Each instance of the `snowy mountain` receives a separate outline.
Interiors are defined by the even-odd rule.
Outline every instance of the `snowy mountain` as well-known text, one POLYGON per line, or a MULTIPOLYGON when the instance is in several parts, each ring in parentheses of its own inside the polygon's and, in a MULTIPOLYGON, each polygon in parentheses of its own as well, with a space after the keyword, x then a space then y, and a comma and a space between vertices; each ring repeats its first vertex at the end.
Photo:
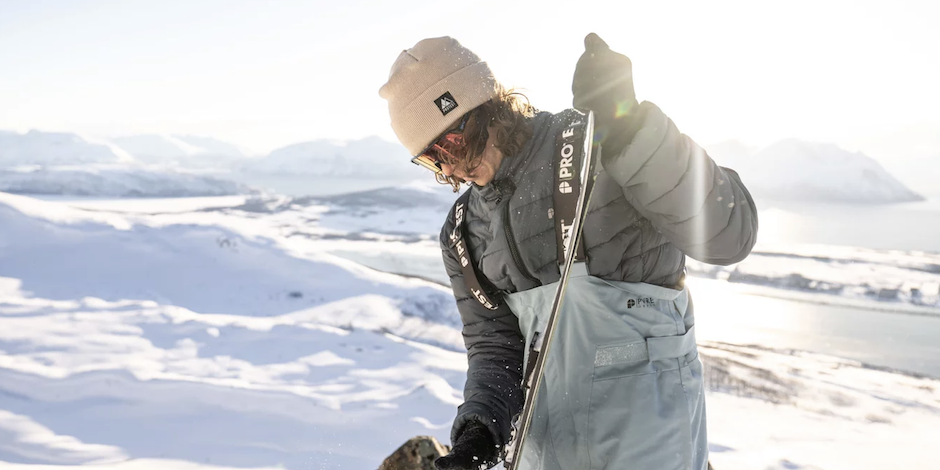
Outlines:
POLYGON ((923 200, 922 196, 912 191, 890 174, 875 160, 859 152, 849 152, 832 144, 803 142, 795 139, 786 139, 755 152, 744 145, 733 141, 707 147, 707 151, 719 164, 731 167, 739 173, 753 195, 758 198, 792 201, 839 202, 860 203, 891 203, 923 200))
POLYGON ((199 168, 225 166, 231 167, 234 162, 245 158, 245 154, 236 146, 213 138, 193 136, 147 134, 141 135, 112 138, 112 142, 135 157, 139 161, 147 163, 170 164, 191 168, 199 168))
POLYGON ((734 169, 747 164, 747 160, 758 152, 761 148, 748 145, 736 140, 729 140, 722 142, 707 146, 705 151, 719 164, 734 169))
POLYGON ((340 143, 324 140, 300 143, 275 150, 265 157, 248 161, 242 166, 242 171, 278 175, 293 175, 376 178, 406 178, 421 175, 418 168, 410 162, 411 157, 401 145, 389 142, 376 137, 368 137, 363 139, 340 143))
POLYGON ((67 133, 54 133, 31 130, 24 134, 0 130, 0 168, 20 166, 47 165, 73 165, 93 163, 124 163, 133 161, 133 157, 114 145, 106 142, 92 142, 75 134, 67 133))
POLYGON ((897 161, 892 165, 893 173, 912 188, 929 197, 940 197, 940 154, 924 155, 908 158, 902 161, 897 161))
POLYGON ((252 192, 247 186, 209 176, 129 166, 62 166, 7 169, 0 169, 0 191, 19 194, 111 197, 187 197, 244 194, 252 192))
POLYGON ((250 192, 248 186, 214 176, 197 174, 189 170, 207 166, 216 166, 219 158, 233 159, 242 157, 237 150, 217 141, 192 137, 164 138, 157 136, 141 136, 126 141, 127 147, 136 151, 147 147, 154 151, 139 158, 128 150, 108 141, 98 141, 70 133, 50 133, 33 130, 23 134, 0 131, 0 191, 23 194, 116 197, 176 197, 244 194, 250 192), (170 159, 175 157, 185 157, 185 165, 177 165, 170 159), (156 164, 142 165, 150 158, 156 164))

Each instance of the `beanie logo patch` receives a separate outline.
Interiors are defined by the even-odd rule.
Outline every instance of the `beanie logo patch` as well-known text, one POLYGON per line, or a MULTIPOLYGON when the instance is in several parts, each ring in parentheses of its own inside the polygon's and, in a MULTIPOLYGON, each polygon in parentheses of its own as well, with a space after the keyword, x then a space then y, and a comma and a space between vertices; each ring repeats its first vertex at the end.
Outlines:
POLYGON ((434 103, 442 113, 445 116, 450 112, 457 108, 458 104, 449 91, 445 93, 436 99, 434 103))

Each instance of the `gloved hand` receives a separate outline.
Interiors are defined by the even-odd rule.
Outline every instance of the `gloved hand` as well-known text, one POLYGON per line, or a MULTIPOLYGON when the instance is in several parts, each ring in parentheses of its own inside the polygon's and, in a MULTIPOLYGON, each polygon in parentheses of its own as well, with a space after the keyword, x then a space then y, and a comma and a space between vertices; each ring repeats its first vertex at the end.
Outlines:
POLYGON ((590 33, 584 38, 585 50, 579 59, 575 70, 572 84, 573 106, 579 109, 593 111, 595 116, 595 141, 604 144, 604 155, 619 154, 631 141, 642 121, 634 89, 632 73, 632 63, 628 57, 613 51, 609 47, 596 33, 590 33))
POLYGON ((485 425, 475 420, 466 424, 454 443, 453 448, 448 455, 438 458, 434 463, 437 470, 472 470, 487 469, 496 465, 498 457, 498 450, 493 437, 485 425))

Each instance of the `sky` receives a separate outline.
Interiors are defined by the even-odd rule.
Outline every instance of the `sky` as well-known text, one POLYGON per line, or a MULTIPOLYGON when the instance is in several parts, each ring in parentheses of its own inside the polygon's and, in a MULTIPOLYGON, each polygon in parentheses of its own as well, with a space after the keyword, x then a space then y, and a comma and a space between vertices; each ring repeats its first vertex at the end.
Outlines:
POLYGON ((439 2, 420 0, 373 1, 103 0, 0 0, 0 129, 66 131, 104 138, 146 133, 208 135, 240 146, 257 155, 293 143, 318 139, 345 140, 377 135, 393 142, 386 104, 377 94, 398 54, 423 38, 452 35, 488 62, 501 82, 524 89, 536 108, 557 112, 571 105, 570 81, 587 32, 597 32, 615 50, 632 58, 637 97, 657 104, 692 138, 705 145, 733 138, 759 147, 787 137, 835 143, 851 150, 861 150, 883 161, 940 155, 940 28, 935 27, 940 7, 932 0, 754 2, 721 0, 708 2, 644 1, 517 1, 439 2))

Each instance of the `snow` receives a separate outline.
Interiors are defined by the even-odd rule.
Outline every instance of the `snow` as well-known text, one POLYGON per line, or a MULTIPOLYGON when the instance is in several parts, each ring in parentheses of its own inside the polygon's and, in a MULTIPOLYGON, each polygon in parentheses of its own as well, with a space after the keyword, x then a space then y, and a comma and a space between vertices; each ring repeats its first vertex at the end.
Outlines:
POLYGON ((120 448, 112 446, 87 444, 71 436, 57 435, 49 429, 37 423, 27 416, 18 415, 4 410, 0 410, 0 440, 13 443, 12 447, 16 447, 19 454, 24 457, 29 458, 43 459, 53 455, 51 461, 62 464, 91 463, 107 463, 123 460, 127 458, 120 448))
MULTIPOLYGON (((323 468, 363 468, 378 461, 409 435, 428 433, 424 422, 446 422, 461 398, 455 386, 466 366, 460 353, 386 337, 376 332, 329 328, 316 323, 285 322, 283 318, 219 319, 149 302, 111 303, 97 300, 91 305, 55 306, 46 301, 9 292, 4 295, 2 344, 5 352, 0 367, 3 395, 0 406, 55 428, 66 430, 90 443, 107 442, 133 458, 158 456, 200 462, 207 460, 231 466, 265 466, 283 463, 294 469, 313 461, 323 468), (206 325, 218 325, 219 336, 206 334, 206 325), (29 396, 27 403, 7 397, 29 396), (20 307, 14 317, 8 309, 20 307), (97 426, 81 425, 93 419, 97 426)), ((61 463, 63 453, 50 450, 39 455, 27 455, 23 445, 14 445, 0 452, 0 460, 25 460, 40 463, 61 463)), ((67 463, 92 463, 104 457, 96 455, 67 463)))
POLYGON ((447 317, 435 311, 451 302, 448 290, 432 283, 377 272, 311 248, 308 240, 287 241, 276 234, 277 227, 268 227, 246 218, 217 213, 120 214, 76 209, 62 204, 0 193, 0 214, 5 228, 0 239, 4 272, 28 284, 34 281, 44 289, 38 293, 55 298, 78 298, 89 296, 115 301, 127 298, 154 299, 206 313, 275 316, 292 312, 293 318, 314 318, 344 326, 359 326, 365 318, 382 328, 402 334, 434 335, 434 326, 424 326, 419 318, 403 317, 401 311, 439 319, 447 317), (145 271, 134 267, 147 266, 145 271))
MULTIPOLYGON (((446 443, 456 408, 460 403, 467 364, 456 309, 442 273, 437 235, 442 214, 456 196, 443 187, 417 186, 335 198, 209 198, 190 201, 44 201, 0 192, 0 469, 62 469, 65 464, 119 470, 264 468, 373 469, 410 436, 431 434, 446 443), (426 221, 390 209, 410 200, 410 211, 436 214, 437 228, 426 221)), ((940 424, 940 380, 877 369, 858 362, 817 354, 701 340, 700 350, 707 367, 711 458, 717 469, 819 469, 937 468, 932 444, 940 424)), ((779 253, 766 249, 749 272, 772 260, 790 260, 798 270, 817 262, 832 269, 825 279, 851 279, 858 263, 909 271, 930 263, 913 254, 807 247, 779 253)), ((730 309, 734 296, 716 293, 730 309)), ((700 312, 705 323, 720 312, 700 312)), ((787 269, 768 265, 766 273, 779 273, 787 269)), ((858 302, 885 303, 861 296, 858 302)))
MULTIPOLYGON (((213 465, 196 463, 180 460, 156 459, 135 459, 116 463, 94 464, 82 464, 83 470, 163 470, 167 469, 182 470, 240 470, 244 467, 235 466, 225 467, 213 465)), ((20 464, 0 462, 0 469, 7 470, 62 470, 63 466, 52 465, 20 464)), ((255 470, 284 470, 282 465, 267 467, 254 467, 255 470)))
POLYGON ((859 152, 849 152, 833 144, 805 142, 789 138, 757 151, 739 142, 731 141, 705 147, 709 154, 721 165, 730 167, 740 174, 754 197, 793 201, 846 202, 865 204, 905 202, 923 200, 923 197, 908 188, 890 174, 875 160, 859 152))
POLYGON ((936 425, 932 424, 940 412, 940 382, 871 370, 857 363, 808 353, 777 351, 716 343, 703 343, 699 349, 707 367, 705 374, 709 384, 708 406, 710 458, 716 469, 841 469, 936 468, 940 461, 931 451, 936 442, 936 425))
POLYGON ((171 198, 123 199, 48 198, 52 200, 66 200, 68 207, 86 209, 90 211, 100 211, 124 213, 153 214, 203 211, 209 209, 214 209, 244 205, 250 196, 244 195, 234 196, 202 197, 171 198))
MULTIPOLYGON (((255 236, 261 230, 235 233, 222 227, 251 225, 251 221, 217 223, 198 213, 101 213, 19 196, 0 195, 0 267, 0 376, 0 409, 28 418, 88 446, 104 441, 134 459, 156 457, 239 466, 268 466, 287 461, 295 467, 311 460, 332 468, 355 468, 379 460, 405 436, 427 432, 423 422, 445 422, 460 399, 459 382, 466 365, 450 291, 431 283, 379 273, 327 255, 287 253, 292 249, 255 236), (352 428, 365 441, 347 452, 342 448, 352 428), (159 444, 147 438, 154 433, 160 436, 159 444), (82 426, 92 418, 101 426, 82 426), (29 396, 27 403, 10 397, 29 396)), ((105 457, 63 459, 76 451, 50 450, 38 454, 19 444, 0 448, 0 461, 47 463, 92 463, 105 457)))

